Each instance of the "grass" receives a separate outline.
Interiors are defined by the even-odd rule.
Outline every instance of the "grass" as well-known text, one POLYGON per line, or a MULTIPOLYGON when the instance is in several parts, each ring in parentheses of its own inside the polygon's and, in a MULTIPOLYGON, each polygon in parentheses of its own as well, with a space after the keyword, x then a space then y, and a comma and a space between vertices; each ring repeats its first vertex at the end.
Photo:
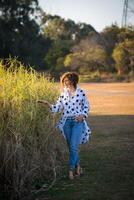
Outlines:
POLYGON ((88 144, 81 146, 80 156, 84 174, 73 181, 69 181, 67 175, 67 155, 64 157, 65 148, 63 140, 55 130, 54 127, 57 117, 50 115, 47 109, 40 107, 36 104, 36 100, 43 99, 53 102, 58 94, 58 92, 54 84, 47 81, 44 77, 37 74, 31 69, 25 71, 23 65, 13 60, 8 60, 9 69, 5 70, 2 62, 0 62, 0 153, 0 160, 1 164, 0 171, 0 199, 5 200, 10 199, 16 199, 31 200, 31 195, 33 200, 81 200, 134 200, 134 194, 133 190, 134 186, 134 162, 133 158, 134 152, 134 99, 134 83, 98 84, 81 84, 81 87, 86 90, 87 96, 90 98, 91 108, 90 116, 88 120, 91 125, 92 133, 92 139, 88 144), (36 192, 43 186, 47 192, 36 192), (56 179, 55 172, 59 173, 56 179), (61 170, 61 159, 63 161, 61 170), (47 190, 50 185, 51 187, 47 190), (52 185, 48 184, 53 183, 52 185))
POLYGON ((81 155, 81 164, 83 168, 84 172, 82 176, 72 181, 68 180, 67 173, 67 157, 63 164, 62 175, 56 182, 54 186, 47 192, 43 193, 43 191, 38 197, 39 200, 47 199, 50 200, 93 200, 134 200, 134 161, 133 157, 134 153, 134 111, 133 107, 134 105, 133 101, 134 95, 134 83, 120 83, 118 84, 84 84, 80 85, 88 92, 89 90, 90 92, 89 96, 93 107, 91 110, 90 118, 88 119, 92 129, 92 139, 88 144, 81 146, 80 157, 81 155), (102 105, 98 104, 100 99, 101 104, 102 105))
POLYGON ((64 153, 64 145, 59 135, 55 129, 55 124, 57 120, 56 116, 51 114, 47 108, 43 107, 37 103, 37 99, 43 99, 53 103, 58 96, 58 92, 53 82, 50 83, 44 76, 36 73, 32 68, 26 69, 18 60, 9 59, 5 61, 1 60, 0 63, 0 164, 1 162, 0 171, 0 197, 2 200, 13 199, 22 199, 31 195, 32 191, 36 191, 40 188, 37 187, 39 181, 41 186, 42 181, 48 182, 48 187, 55 179, 56 174, 60 171, 61 160, 64 153))
POLYGON ((49 199, 56 200, 76 200, 74 199, 81 200, 116 200, 133 200, 134 196, 134 190, 133 192, 134 182, 134 162, 133 158, 134 152, 134 146, 133 142, 134 138, 133 129, 134 131, 134 126, 133 122, 134 120, 134 116, 90 116, 90 122, 93 126, 92 128, 93 134, 92 139, 89 144, 82 148, 80 153, 81 157, 81 161, 84 173, 81 177, 76 179, 73 181, 69 181, 66 175, 67 171, 66 166, 63 172, 63 176, 59 179, 51 190, 46 194, 43 195, 47 196, 48 194, 49 199), (118 124, 118 126, 113 127, 112 124, 118 124), (126 125, 126 120, 128 120, 128 128, 126 125))

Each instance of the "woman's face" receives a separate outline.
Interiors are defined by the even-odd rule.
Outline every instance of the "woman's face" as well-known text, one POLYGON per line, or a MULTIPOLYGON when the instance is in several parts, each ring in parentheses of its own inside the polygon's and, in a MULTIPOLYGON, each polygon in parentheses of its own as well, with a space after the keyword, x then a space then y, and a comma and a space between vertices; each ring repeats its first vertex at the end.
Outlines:
POLYGON ((73 85, 70 80, 66 77, 63 82, 65 87, 69 88, 73 86, 73 85))

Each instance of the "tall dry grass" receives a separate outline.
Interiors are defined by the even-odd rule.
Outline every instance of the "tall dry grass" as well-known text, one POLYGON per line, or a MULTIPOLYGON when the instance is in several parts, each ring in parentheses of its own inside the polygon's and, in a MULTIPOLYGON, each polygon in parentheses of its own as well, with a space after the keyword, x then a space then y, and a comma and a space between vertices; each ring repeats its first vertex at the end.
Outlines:
POLYGON ((64 144, 60 136, 55 129, 55 125, 57 116, 51 114, 48 109, 36 103, 37 99, 43 99, 52 102, 57 98, 58 92, 53 82, 49 82, 43 75, 38 74, 31 68, 27 71, 21 63, 14 59, 9 59, 5 61, 1 60, 0 63, 0 164, 0 188, 1 194, 5 195, 5 199, 22 199, 26 196, 30 196, 34 190, 35 193, 39 188, 41 182, 46 188, 48 183, 52 183, 56 177, 56 173, 59 172, 61 160, 64 152, 64 144), (7 65, 9 67, 5 69, 7 65))

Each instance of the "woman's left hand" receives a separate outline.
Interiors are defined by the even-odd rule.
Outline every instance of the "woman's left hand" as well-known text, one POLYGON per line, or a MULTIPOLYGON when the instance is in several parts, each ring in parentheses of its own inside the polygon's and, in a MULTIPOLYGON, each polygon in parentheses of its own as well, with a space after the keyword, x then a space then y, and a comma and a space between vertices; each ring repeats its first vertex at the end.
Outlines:
POLYGON ((75 117, 76 121, 80 122, 83 121, 84 117, 83 115, 79 115, 75 117))

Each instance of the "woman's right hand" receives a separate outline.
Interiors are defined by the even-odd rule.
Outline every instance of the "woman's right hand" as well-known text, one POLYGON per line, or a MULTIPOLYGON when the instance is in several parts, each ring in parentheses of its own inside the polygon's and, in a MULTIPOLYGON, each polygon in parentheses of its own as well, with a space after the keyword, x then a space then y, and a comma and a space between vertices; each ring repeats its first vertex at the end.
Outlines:
POLYGON ((49 107, 51 107, 51 105, 48 101, 42 100, 37 100, 37 104, 38 103, 45 105, 49 107))

